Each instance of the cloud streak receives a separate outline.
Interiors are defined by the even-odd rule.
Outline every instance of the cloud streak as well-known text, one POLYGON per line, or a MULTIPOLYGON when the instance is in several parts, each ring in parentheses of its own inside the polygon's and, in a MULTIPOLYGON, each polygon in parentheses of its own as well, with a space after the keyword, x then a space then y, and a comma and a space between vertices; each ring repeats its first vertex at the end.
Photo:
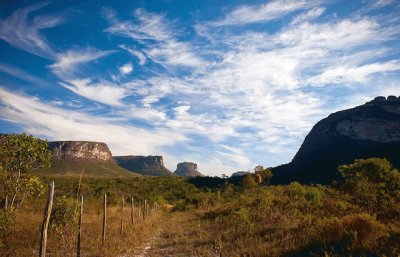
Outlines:
POLYGON ((181 134, 165 129, 158 129, 150 131, 129 125, 118 124, 115 119, 109 118, 101 118, 80 112, 67 110, 47 104, 43 103, 38 99, 33 99, 30 97, 22 95, 0 88, 0 99, 2 112, 0 114, 1 119, 11 120, 26 127, 28 133, 44 136, 50 140, 84 140, 99 141, 107 143, 111 148, 114 155, 129 154, 147 155, 161 153, 161 147, 168 145, 172 145, 178 142, 187 140, 181 134))
MULTIPOLYGON (((115 35, 129 38, 143 45, 143 50, 148 57, 154 61, 163 65, 190 67, 197 67, 203 65, 203 60, 193 50, 189 43, 180 41, 176 38, 176 32, 170 28, 174 26, 164 15, 160 14, 151 13, 141 8, 137 9, 133 12, 133 20, 119 21, 115 12, 107 8, 103 8, 102 14, 111 25, 104 31, 106 32, 115 35)), ((133 50, 129 47, 125 45, 119 46, 139 58, 140 62, 144 64, 144 55, 137 51, 133 50)))
POLYGON ((245 5, 236 8, 225 16, 225 18, 221 20, 210 23, 215 26, 221 26, 242 25, 252 23, 261 22, 265 22, 281 18, 288 14, 299 10, 303 10, 311 7, 317 5, 320 1, 314 1, 302 0, 298 1, 284 0, 273 0, 265 4, 251 6, 245 5))
POLYGON ((8 43, 12 46, 31 53, 45 58, 52 59, 56 56, 56 52, 52 48, 47 41, 41 34, 40 31, 49 28, 55 27, 63 21, 62 17, 49 16, 45 15, 36 15, 33 19, 29 19, 28 15, 42 8, 48 4, 44 3, 21 8, 17 10, 8 17, 6 19, 0 20, 0 38, 8 43))

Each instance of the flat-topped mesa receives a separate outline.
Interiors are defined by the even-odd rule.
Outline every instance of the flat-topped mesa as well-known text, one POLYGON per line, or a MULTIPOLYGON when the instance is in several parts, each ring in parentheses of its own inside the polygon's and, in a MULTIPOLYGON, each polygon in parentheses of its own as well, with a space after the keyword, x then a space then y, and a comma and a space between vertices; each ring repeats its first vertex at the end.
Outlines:
POLYGON ((144 175, 157 176, 167 176, 172 175, 172 172, 167 169, 164 165, 163 158, 162 156, 134 156, 131 155, 127 156, 114 156, 114 160, 116 161, 118 165, 130 171, 144 175))
POLYGON ((199 172, 197 168, 197 164, 192 162, 182 162, 184 163, 179 163, 175 172, 173 173, 176 175, 184 177, 196 177, 200 176, 203 177, 204 175, 199 172))
POLYGON ((105 143, 98 142, 78 141, 56 141, 52 142, 49 142, 49 148, 52 152, 52 156, 54 160, 85 160, 108 161, 112 161, 112 155, 108 147, 105 143))

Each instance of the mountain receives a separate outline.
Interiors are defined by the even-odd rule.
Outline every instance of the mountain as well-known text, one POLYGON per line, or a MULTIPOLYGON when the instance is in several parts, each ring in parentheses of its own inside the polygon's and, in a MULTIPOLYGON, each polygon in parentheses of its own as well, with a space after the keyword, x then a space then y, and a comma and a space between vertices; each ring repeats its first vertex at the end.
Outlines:
POLYGON ((174 173, 175 175, 183 177, 203 177, 204 175, 199 172, 197 168, 197 164, 192 162, 182 162, 184 163, 179 163, 175 172, 174 173))
POLYGON ((80 175, 83 169, 84 171, 84 176, 119 177, 131 177, 135 175, 116 164, 108 147, 105 143, 84 141, 56 141, 54 142, 49 142, 49 149, 52 153, 52 164, 50 169, 40 169, 34 172, 35 174, 50 175, 80 175))
POLYGON ((350 109, 337 112, 330 115, 317 123, 306 137, 301 147, 291 162, 287 164, 272 168, 274 175, 271 183, 288 183, 292 181, 298 181, 302 183, 317 183, 326 184, 337 178, 337 166, 351 163, 356 159, 375 157, 386 158, 396 167, 400 167, 400 97, 390 96, 386 99, 385 97, 378 97, 371 101, 363 105, 350 109))
POLYGON ((240 177, 244 176, 248 174, 250 174, 250 172, 244 171, 236 171, 238 172, 234 172, 231 176, 231 178, 236 177, 240 177))
POLYGON ((113 157, 117 164, 122 167, 130 171, 140 174, 144 175, 157 176, 169 176, 174 174, 164 166, 163 157, 161 156, 134 156, 130 155, 128 156, 115 156, 113 157))

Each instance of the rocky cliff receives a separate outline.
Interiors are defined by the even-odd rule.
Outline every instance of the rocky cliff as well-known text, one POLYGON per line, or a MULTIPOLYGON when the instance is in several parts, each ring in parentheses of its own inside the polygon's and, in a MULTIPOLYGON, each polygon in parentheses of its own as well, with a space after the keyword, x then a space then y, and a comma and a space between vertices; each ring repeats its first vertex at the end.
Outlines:
POLYGON ((352 163, 355 159, 375 157, 387 158, 395 167, 400 167, 400 97, 390 96, 388 98, 382 97, 378 97, 371 101, 363 105, 350 109, 334 113, 317 123, 306 137, 298 152, 290 163, 278 167, 272 168, 274 174, 273 183, 288 183, 292 181, 298 181, 304 183, 329 183, 337 177, 337 168, 339 165, 352 163))
POLYGON ((54 142, 49 142, 49 149, 52 151, 53 159, 58 160, 89 160, 108 161, 112 161, 112 155, 108 147, 105 143, 94 142, 82 141, 58 141, 54 142))
POLYGON ((49 148, 52 152, 52 164, 50 169, 41 169, 34 172, 41 174, 58 174, 75 175, 79 176, 83 170, 84 177, 131 177, 136 175, 124 169, 116 164, 108 147, 105 143, 82 141, 56 141, 54 142, 49 142, 49 148))
POLYGON ((179 163, 175 172, 174 173, 175 175, 185 177, 196 177, 201 176, 199 177, 205 176, 199 172, 197 168, 197 164, 192 162, 182 162, 184 163, 179 163))
POLYGON ((131 156, 115 156, 114 158, 118 165, 126 169, 136 173, 144 175, 157 176, 167 176, 172 175, 172 172, 167 169, 164 165, 163 158, 162 156, 135 156, 129 155, 131 156))

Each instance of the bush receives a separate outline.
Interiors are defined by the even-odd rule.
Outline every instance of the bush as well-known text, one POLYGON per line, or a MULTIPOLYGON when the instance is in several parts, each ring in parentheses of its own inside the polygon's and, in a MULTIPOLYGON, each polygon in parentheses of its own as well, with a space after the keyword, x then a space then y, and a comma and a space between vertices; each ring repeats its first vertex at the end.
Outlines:
POLYGON ((72 226, 77 224, 79 216, 79 208, 78 201, 75 199, 64 196, 55 199, 54 202, 51 215, 50 224, 54 227, 63 227, 71 225, 72 226))

